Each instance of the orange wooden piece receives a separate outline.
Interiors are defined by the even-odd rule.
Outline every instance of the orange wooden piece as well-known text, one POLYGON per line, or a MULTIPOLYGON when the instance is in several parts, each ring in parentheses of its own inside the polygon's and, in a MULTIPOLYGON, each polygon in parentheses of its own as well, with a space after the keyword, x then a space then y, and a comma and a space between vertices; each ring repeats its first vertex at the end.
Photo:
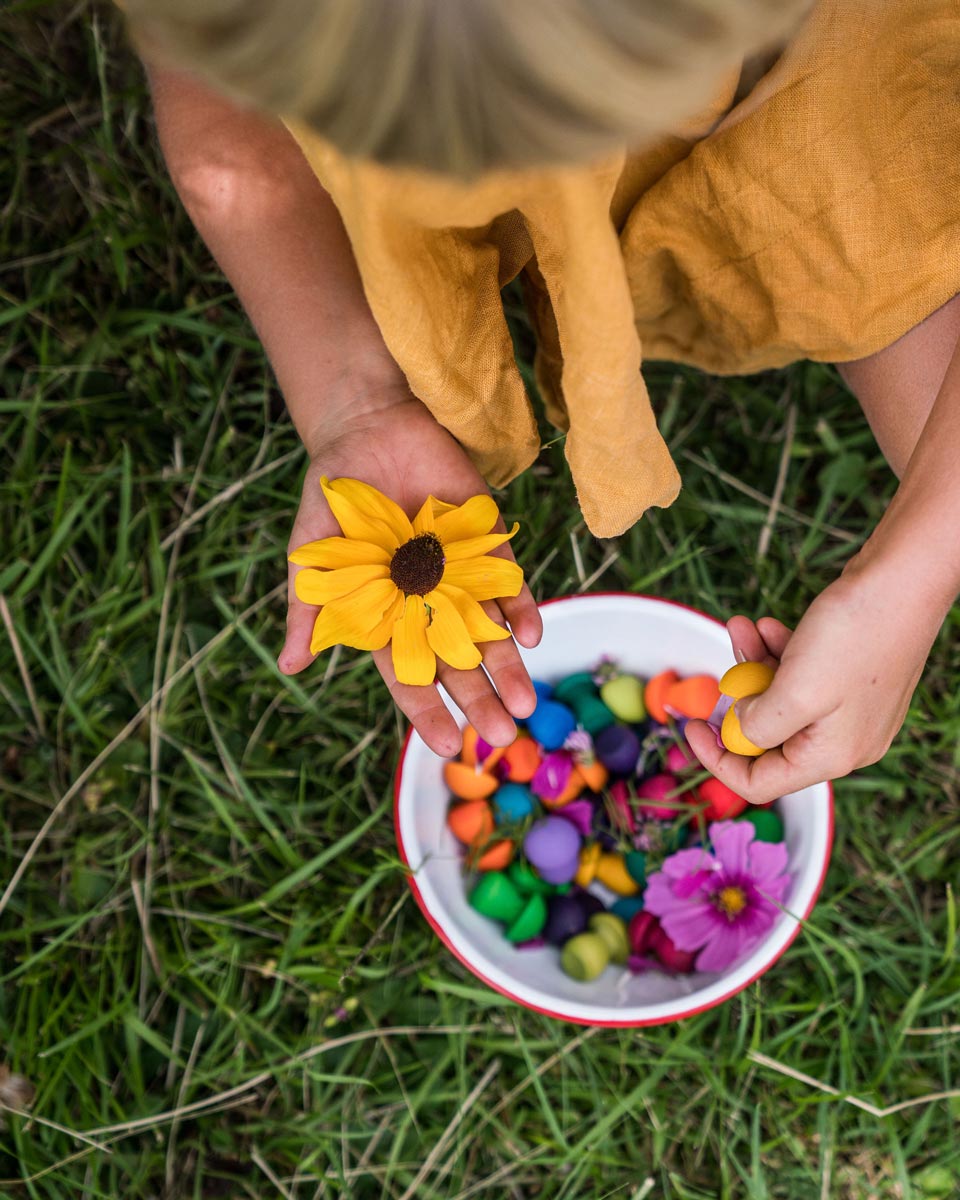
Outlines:
POLYGON ((672 686, 680 680, 678 674, 672 670, 667 670, 652 677, 648 682, 644 690, 644 701, 648 714, 662 724, 667 724, 669 719, 668 715, 663 707, 667 693, 672 686))
POLYGON ((538 797, 545 808, 552 810, 562 807, 576 799, 584 789, 585 781, 578 766, 574 764, 567 785, 561 794, 554 798, 538 797))
POLYGON ((502 870, 511 862, 514 854, 514 845, 509 839, 495 843, 473 864, 481 871, 502 870))
POLYGON ((467 845, 490 838, 494 829, 494 820, 490 804, 485 799, 469 800, 451 807, 447 816, 448 827, 459 841, 467 845))
POLYGON ((485 772, 490 772, 493 768, 505 755, 507 747, 493 747, 487 757, 482 760, 482 767, 485 772))
POLYGON ((586 787, 593 792, 600 792, 607 784, 609 777, 609 773, 606 767, 598 760, 594 760, 591 764, 576 763, 576 769, 583 779, 586 787))
POLYGON ((507 777, 511 782, 527 783, 531 781, 540 763, 541 757, 539 748, 534 739, 521 733, 511 745, 505 748, 502 757, 509 770, 507 777))
POLYGON ((668 688, 664 697, 664 704, 688 718, 707 719, 715 708, 720 696, 719 684, 714 676, 705 674, 691 676, 678 681, 668 688))
POLYGON ((499 785, 499 781, 491 774, 478 770, 474 767, 458 761, 449 761, 444 765, 443 772, 446 785, 453 794, 461 799, 468 800, 483 799, 492 795, 499 785))
POLYGON ((465 764, 471 766, 475 766, 477 761, 477 756, 476 749, 479 736, 476 730, 471 725, 466 725, 462 731, 462 747, 460 755, 460 761, 465 764))
MULTIPOLYGON (((471 766, 476 766, 479 760, 478 751, 479 734, 472 726, 468 725, 462 729, 462 747, 459 758, 462 763, 471 766)), ((504 755, 506 748, 502 747, 493 747, 480 764, 483 770, 489 772, 493 767, 504 755)))

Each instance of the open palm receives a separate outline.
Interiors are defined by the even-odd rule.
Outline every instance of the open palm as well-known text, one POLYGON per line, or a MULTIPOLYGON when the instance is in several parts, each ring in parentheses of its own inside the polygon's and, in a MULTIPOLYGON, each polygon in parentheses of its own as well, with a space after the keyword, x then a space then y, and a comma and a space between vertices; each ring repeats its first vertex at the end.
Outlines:
MULTIPOLYGON (((372 485, 394 500, 412 517, 429 494, 456 505, 489 489, 463 449, 418 400, 409 395, 374 414, 360 414, 312 457, 287 550, 341 532, 319 486, 320 476, 357 478, 372 485)), ((438 679, 478 732, 492 745, 508 744, 516 734, 513 718, 529 715, 535 704, 535 693, 512 638, 483 645, 484 666, 465 672, 439 663, 438 679)), ((436 685, 417 687, 397 682, 389 647, 374 653, 373 658, 392 695, 427 744, 439 754, 452 755, 458 752, 461 740, 457 724, 439 696, 436 685)), ((289 563, 287 630, 278 665, 285 674, 295 674, 313 662, 309 641, 318 609, 296 598, 293 580, 300 567, 289 563)), ((521 645, 534 646, 542 635, 541 619, 526 583, 518 596, 484 604, 487 614, 501 625, 507 624, 521 645)), ((514 557, 508 544, 492 552, 506 558, 514 557)))

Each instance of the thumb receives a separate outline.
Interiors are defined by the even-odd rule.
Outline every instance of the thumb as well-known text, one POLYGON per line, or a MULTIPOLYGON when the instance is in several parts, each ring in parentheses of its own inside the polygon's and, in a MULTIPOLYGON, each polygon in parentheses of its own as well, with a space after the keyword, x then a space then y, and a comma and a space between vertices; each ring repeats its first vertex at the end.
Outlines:
POLYGON ((319 608, 305 603, 296 596, 294 581, 297 572, 303 568, 288 563, 288 587, 286 629, 284 643, 278 658, 278 666, 282 674, 293 675, 307 667, 316 656, 309 649, 314 625, 319 608))
POLYGON ((735 707, 743 734, 756 745, 764 749, 770 749, 781 745, 811 722, 818 714, 814 712, 808 712, 795 698, 781 672, 765 692, 737 700, 735 707))

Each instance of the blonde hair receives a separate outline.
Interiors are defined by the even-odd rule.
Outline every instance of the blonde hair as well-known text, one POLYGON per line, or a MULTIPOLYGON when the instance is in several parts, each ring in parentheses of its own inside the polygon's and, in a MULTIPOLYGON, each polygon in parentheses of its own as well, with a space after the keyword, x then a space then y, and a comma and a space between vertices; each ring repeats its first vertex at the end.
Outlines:
POLYGON ((468 177, 490 169, 580 161, 618 145, 636 144, 676 125, 705 102, 721 71, 785 34, 809 6, 809 0, 127 0, 126 7, 136 34, 152 53, 203 76, 223 91, 266 111, 305 122, 348 155, 468 177))

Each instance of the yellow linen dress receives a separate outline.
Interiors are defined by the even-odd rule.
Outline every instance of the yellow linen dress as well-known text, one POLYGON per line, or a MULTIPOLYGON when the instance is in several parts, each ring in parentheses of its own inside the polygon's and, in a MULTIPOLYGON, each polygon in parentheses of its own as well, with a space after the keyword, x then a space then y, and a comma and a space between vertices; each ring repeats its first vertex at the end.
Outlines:
POLYGON ((723 81, 711 109, 654 146, 587 166, 493 173, 471 184, 347 159, 303 125, 287 123, 343 217, 374 317, 413 391, 459 440, 492 486, 502 486, 532 463, 540 448, 536 425, 514 358, 500 288, 521 273, 538 341, 537 377, 551 420, 567 433, 565 448, 584 518, 595 536, 623 533, 650 505, 668 506, 679 492, 680 478, 659 433, 641 374, 641 355, 691 364, 719 374, 754 372, 804 358, 833 362, 858 358, 887 346, 960 291, 960 3, 956 0, 820 0, 768 75, 729 113, 735 80, 723 81))

